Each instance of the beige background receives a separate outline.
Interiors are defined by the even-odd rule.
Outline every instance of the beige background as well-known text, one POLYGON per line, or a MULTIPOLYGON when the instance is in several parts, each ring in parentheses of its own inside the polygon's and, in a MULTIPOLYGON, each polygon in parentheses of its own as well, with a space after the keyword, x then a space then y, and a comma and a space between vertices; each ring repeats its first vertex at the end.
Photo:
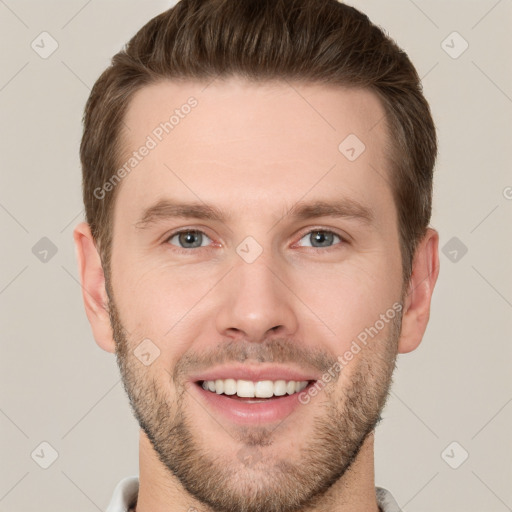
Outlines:
MULTIPOLYGON (((93 340, 83 308, 71 231, 82 215, 78 152, 83 107, 90 88, 111 57, 145 22, 171 5, 163 1, 28 1, 0 0, 0 119, 1 163, 0 216, 3 243, 0 288, 2 351, 0 374, 0 511, 45 512, 105 510, 116 483, 125 476, 138 473, 138 427, 130 411, 113 356, 99 349, 93 340), (30 45, 45 30, 58 42, 58 48, 49 58, 41 58, 30 45), (38 464, 51 462, 52 448, 40 444, 47 441, 59 456, 46 470, 38 464), (39 242, 46 236, 58 252, 48 252, 48 241, 39 242)), ((390 489, 405 512, 501 512, 512 509, 512 442, 510 436, 512 414, 511 343, 512 284, 511 257, 512 186, 511 163, 512 81, 511 36, 512 2, 506 1, 351 0, 351 4, 363 10, 407 51, 420 72, 439 132, 440 152, 436 173, 433 226, 439 229, 442 249, 440 276, 433 300, 431 323, 418 351, 400 356, 392 393, 376 437, 376 484, 390 489), (466 450, 470 457, 456 469, 449 466, 459 464, 466 450), (464 40, 470 45, 458 58, 451 58, 463 48, 464 40)))

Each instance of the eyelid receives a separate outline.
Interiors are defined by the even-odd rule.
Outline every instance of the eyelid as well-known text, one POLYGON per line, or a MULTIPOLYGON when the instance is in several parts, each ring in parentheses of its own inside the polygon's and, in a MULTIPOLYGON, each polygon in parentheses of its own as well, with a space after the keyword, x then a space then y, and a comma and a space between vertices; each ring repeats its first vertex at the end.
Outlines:
POLYGON ((205 228, 193 227, 187 227, 183 228, 180 228, 167 234, 163 237, 163 243, 166 244, 172 245, 173 248, 179 250, 183 251, 190 252, 195 249, 195 250, 200 249, 206 249, 210 248, 215 245, 215 243, 212 238, 206 233, 205 228), (213 244, 204 247, 200 247, 192 249, 186 249, 169 243, 169 241, 177 235, 183 233, 187 233, 192 232, 200 233, 205 236, 213 242, 213 244))
MULTIPOLYGON (((339 245, 343 244, 343 245, 351 243, 348 236, 343 234, 332 228, 318 226, 316 227, 311 227, 305 228, 305 231, 301 232, 298 236, 298 240, 294 243, 292 247, 297 245, 298 242, 305 236, 315 232, 319 232, 330 233, 338 237, 341 241, 341 243, 336 243, 331 246, 327 247, 314 247, 304 246, 310 249, 317 250, 327 251, 331 249, 335 249, 339 245)), ((303 245, 298 247, 304 247, 303 245)))
MULTIPOLYGON (((184 227, 171 232, 172 233, 164 235, 163 243, 166 244, 172 245, 173 249, 182 252, 190 253, 199 249, 211 249, 220 244, 214 242, 210 236, 205 232, 205 228, 193 227, 184 227), (203 234, 213 242, 213 244, 207 246, 188 249, 177 246, 169 243, 170 239, 184 232, 195 232, 203 234)), ((320 247, 298 246, 304 248, 306 247, 315 251, 319 251, 326 252, 335 249, 337 246, 342 245, 350 244, 350 238, 346 235, 341 233, 334 229, 321 226, 317 226, 315 227, 306 227, 298 236, 298 240, 290 247, 295 247, 299 241, 307 235, 318 231, 333 234, 339 238, 342 242, 326 247, 320 247)))

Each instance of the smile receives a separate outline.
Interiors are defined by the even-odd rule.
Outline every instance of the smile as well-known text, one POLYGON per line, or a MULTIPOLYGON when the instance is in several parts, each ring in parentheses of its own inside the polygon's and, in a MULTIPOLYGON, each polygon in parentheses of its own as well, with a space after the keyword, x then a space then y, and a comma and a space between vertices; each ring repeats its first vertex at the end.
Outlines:
POLYGON ((241 398, 269 398, 295 394, 303 390, 308 385, 309 381, 279 380, 274 381, 270 380, 264 380, 255 382, 247 380, 237 379, 219 379, 215 380, 202 381, 201 385, 203 389, 220 394, 231 396, 235 395, 241 398))
POLYGON ((194 393, 198 393, 200 401, 214 418, 221 417, 231 423, 242 425, 256 425, 266 423, 282 422, 296 410, 300 408, 301 404, 299 397, 302 392, 306 392, 317 381, 313 380, 296 381, 292 380, 270 380, 252 381, 241 379, 228 379, 205 380, 196 381, 192 389, 194 393))

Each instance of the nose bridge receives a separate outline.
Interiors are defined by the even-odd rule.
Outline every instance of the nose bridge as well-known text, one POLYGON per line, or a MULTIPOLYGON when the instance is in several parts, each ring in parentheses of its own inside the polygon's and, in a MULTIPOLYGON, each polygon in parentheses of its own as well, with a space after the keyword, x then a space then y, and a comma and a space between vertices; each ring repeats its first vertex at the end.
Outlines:
POLYGON ((297 331, 297 319, 293 301, 293 296, 284 283, 284 276, 280 276, 279 264, 270 256, 266 252, 262 253, 253 260, 245 258, 242 250, 247 248, 242 243, 237 252, 242 255, 236 255, 235 267, 224 282, 221 305, 217 318, 217 328, 221 334, 231 336, 235 334, 251 341, 262 341, 269 330, 274 329, 284 335, 289 335, 297 331))

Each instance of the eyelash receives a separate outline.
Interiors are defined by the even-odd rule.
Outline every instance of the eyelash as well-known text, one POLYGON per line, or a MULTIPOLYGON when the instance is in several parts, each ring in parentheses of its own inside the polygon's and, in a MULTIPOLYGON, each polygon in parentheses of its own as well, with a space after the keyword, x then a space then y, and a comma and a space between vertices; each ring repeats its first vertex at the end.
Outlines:
MULTIPOLYGON (((164 244, 171 245, 172 249, 180 253, 190 253, 199 249, 213 249, 209 246, 205 247, 188 248, 188 249, 177 246, 170 243, 170 240, 181 233, 201 233, 211 240, 211 239, 203 230, 192 228, 188 228, 175 231, 165 238, 164 244)), ((300 235, 299 241, 309 234, 316 232, 320 232, 330 234, 332 234, 340 239, 340 242, 329 247, 306 247, 315 251, 329 252, 338 248, 338 245, 345 245, 349 243, 347 239, 335 231, 318 227, 312 229, 300 235)))

